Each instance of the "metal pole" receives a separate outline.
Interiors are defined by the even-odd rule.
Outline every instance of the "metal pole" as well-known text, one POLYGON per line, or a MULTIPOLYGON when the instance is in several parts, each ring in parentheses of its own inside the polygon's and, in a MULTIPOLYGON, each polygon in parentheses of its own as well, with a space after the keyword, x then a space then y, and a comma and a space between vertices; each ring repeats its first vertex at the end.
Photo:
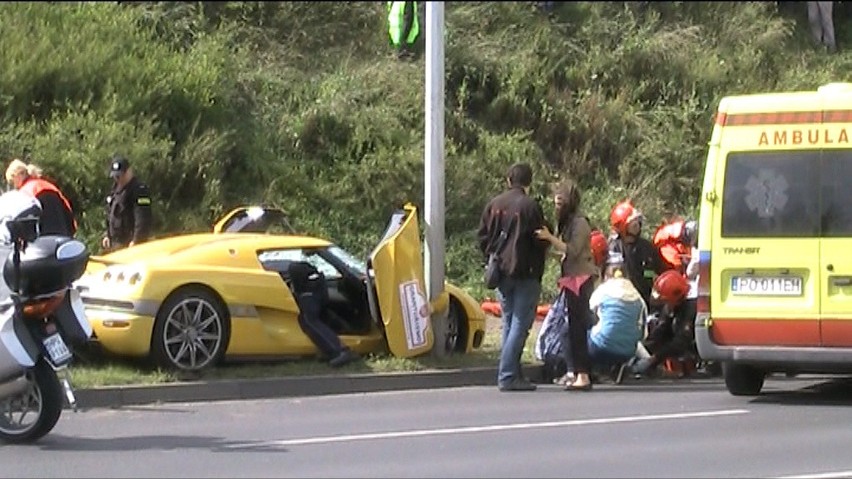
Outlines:
MULTIPOLYGON (((444 291, 445 271, 445 231, 444 214, 445 210, 444 159, 444 2, 428 1, 426 5, 426 23, 425 126, 425 231, 426 244, 424 260, 426 279, 427 296, 430 303, 439 298, 444 291)), ((432 314, 432 325, 435 338, 434 355, 443 357, 446 353, 447 312, 445 308, 432 314)))

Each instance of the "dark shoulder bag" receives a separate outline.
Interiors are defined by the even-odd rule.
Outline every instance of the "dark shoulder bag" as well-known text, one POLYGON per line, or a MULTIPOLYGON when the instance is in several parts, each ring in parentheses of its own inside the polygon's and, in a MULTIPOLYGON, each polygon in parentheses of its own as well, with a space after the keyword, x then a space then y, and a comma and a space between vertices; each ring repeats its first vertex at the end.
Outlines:
POLYGON ((490 289, 496 288, 499 284, 502 274, 500 267, 501 260, 500 253, 508 235, 504 229, 500 234, 494 250, 489 254, 485 270, 484 278, 486 287, 490 289))

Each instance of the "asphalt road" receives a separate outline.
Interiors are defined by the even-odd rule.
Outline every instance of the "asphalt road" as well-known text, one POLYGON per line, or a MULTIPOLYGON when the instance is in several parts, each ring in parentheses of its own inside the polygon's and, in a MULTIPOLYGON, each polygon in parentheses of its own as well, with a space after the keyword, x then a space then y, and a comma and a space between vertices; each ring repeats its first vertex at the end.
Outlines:
POLYGON ((720 379, 629 382, 621 386, 599 385, 591 392, 567 392, 549 384, 534 392, 499 393, 493 385, 255 400, 177 403, 90 409, 76 413, 66 412, 53 432, 34 446, 0 446, 3 477, 580 477, 852 477, 851 380, 802 379, 768 379, 764 395, 754 399, 729 396, 720 379))

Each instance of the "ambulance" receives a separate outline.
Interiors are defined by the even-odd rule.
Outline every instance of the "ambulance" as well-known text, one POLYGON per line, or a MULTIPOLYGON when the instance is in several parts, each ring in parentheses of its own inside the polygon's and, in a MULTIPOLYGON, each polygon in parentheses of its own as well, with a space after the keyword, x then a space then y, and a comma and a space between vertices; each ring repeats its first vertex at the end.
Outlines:
POLYGON ((830 83, 811 91, 755 94, 725 97, 720 101, 709 146, 700 201, 699 236, 699 280, 695 337, 701 359, 721 362, 727 391, 736 396, 758 396, 769 373, 805 373, 852 374, 852 142, 852 83, 830 83))

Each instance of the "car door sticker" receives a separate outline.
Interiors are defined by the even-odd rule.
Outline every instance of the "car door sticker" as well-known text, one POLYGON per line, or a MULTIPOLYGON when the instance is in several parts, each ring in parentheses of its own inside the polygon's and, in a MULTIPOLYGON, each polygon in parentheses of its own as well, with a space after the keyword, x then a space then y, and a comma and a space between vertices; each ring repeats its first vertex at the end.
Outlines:
POLYGON ((411 350, 427 345, 427 341, 426 330, 428 329, 430 317, 429 307, 425 295, 421 292, 418 280, 412 280, 399 284, 401 306, 404 322, 405 334, 408 348, 411 350))

